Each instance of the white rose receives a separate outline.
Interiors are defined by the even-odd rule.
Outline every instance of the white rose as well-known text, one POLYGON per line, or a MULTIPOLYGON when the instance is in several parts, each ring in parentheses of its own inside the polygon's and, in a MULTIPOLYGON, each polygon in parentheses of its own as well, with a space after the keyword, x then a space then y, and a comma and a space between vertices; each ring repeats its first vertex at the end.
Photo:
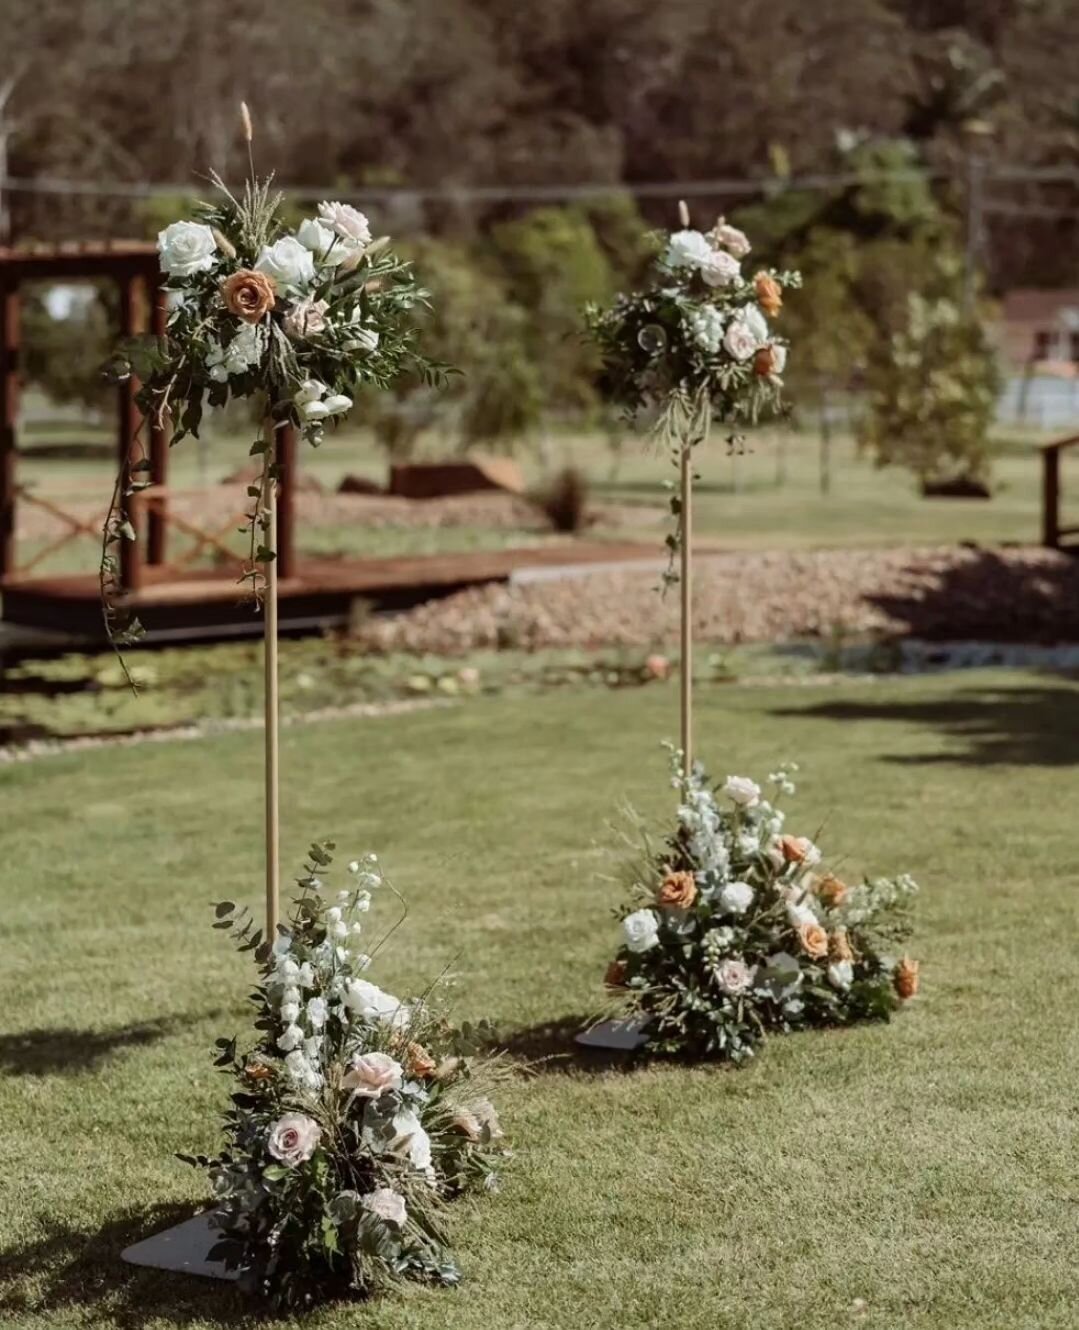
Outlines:
POLYGON ((745 233, 740 230, 721 221, 717 223, 710 234, 711 241, 718 246, 722 246, 738 259, 745 257, 751 251, 751 245, 745 233))
POLYGON ((803 903, 792 903, 787 904, 787 916, 792 926, 796 928, 809 925, 816 925, 820 923, 813 910, 803 903))
POLYGON ((299 1017, 300 1008, 298 1003, 292 1002, 283 1004, 280 1010, 281 1019, 290 1025, 295 1024, 299 1017))
POLYGON ((388 1091, 401 1089, 403 1070, 402 1065, 384 1052, 371 1052, 354 1058, 350 1069, 342 1079, 343 1088, 351 1090, 360 1098, 378 1099, 388 1091))
POLYGON ((307 1004, 307 1015, 309 1022, 314 1029, 319 1030, 324 1026, 327 1015, 327 1008, 325 1000, 321 997, 312 997, 307 1004))
POLYGON ((658 918, 651 909, 641 909, 628 916, 622 921, 626 944, 631 951, 638 953, 644 952, 658 943, 658 918))
POLYGON ((757 305, 751 303, 742 308, 739 316, 749 330, 757 339, 759 346, 767 343, 770 333, 766 318, 763 313, 757 305))
POLYGON ((288 1167, 294 1167, 310 1158, 318 1144, 321 1135, 319 1125, 307 1115, 292 1113, 283 1116, 271 1128, 267 1144, 270 1154, 288 1167))
POLYGON ((390 1188, 380 1187, 365 1195, 361 1202, 362 1207, 384 1221, 400 1227, 406 1222, 407 1214, 404 1198, 390 1188))
POLYGON ((760 801, 761 788, 750 778, 738 776, 728 776, 723 787, 723 793, 740 807, 747 808, 755 807, 760 801))
POLYGON ((299 971, 298 978, 299 984, 304 988, 309 989, 315 987, 315 974, 312 965, 308 962, 304 962, 299 971))
POLYGON ((343 1003, 351 1011, 365 1020, 394 1021, 400 1011, 404 1009, 399 999, 385 992, 372 983, 362 979, 353 979, 349 981, 343 1003))
POLYGON ((699 265, 702 277, 707 284, 713 287, 721 287, 729 285, 739 279, 741 275, 740 265, 736 259, 722 250, 710 250, 707 259, 701 261, 699 265))
POLYGON ((285 956, 291 948, 292 940, 291 935, 287 934, 278 934, 273 944, 272 951, 276 959, 285 956))
POLYGON ((742 361, 748 360, 756 351, 760 344, 759 340, 750 329, 743 318, 739 317, 733 320, 728 327, 723 340, 724 347, 735 360, 742 361))
POLYGON ((313 257, 310 251, 293 236, 283 236, 272 245, 263 248, 255 264, 255 269, 270 276, 279 287, 299 287, 313 280, 315 274, 313 257))
POLYGON ((343 916, 342 908, 338 906, 333 906, 327 910, 325 916, 328 922, 332 924, 341 920, 343 916))
POLYGON ((211 268, 215 260, 217 245, 211 228, 207 225, 180 220, 170 225, 159 233, 157 243, 160 256, 160 268, 169 276, 186 277, 211 268))
POLYGON ((753 888, 747 883, 740 881, 732 881, 724 885, 719 893, 718 900, 724 911, 737 914, 744 913, 752 902, 754 895, 753 888))
POLYGON ((754 973, 740 958, 730 958, 723 961, 715 970, 715 976, 717 984, 722 990, 731 995, 735 995, 745 992, 752 984, 754 973))
POLYGON ((319 265, 337 266, 350 256, 351 250, 334 232, 317 219, 305 219, 296 232, 297 241, 312 253, 319 265))
POLYGON ((363 248, 370 243, 371 233, 367 217, 352 206, 338 202, 324 201, 319 204, 318 210, 320 222, 348 244, 354 250, 363 248))
POLYGON ((828 966, 827 975, 830 983, 835 987, 841 989, 849 988, 853 980, 853 966, 851 962, 846 960, 841 960, 832 963, 828 966))
POLYGON ((379 345, 380 335, 376 330, 358 325, 358 312, 353 321, 350 339, 344 343, 343 349, 347 351, 361 351, 365 353, 370 353, 375 351, 379 345))
POLYGON ((671 235, 665 257, 665 261, 669 267, 676 268, 684 267, 699 268, 710 261, 714 252, 703 234, 695 230, 682 230, 671 235))
POLYGON ((393 1119, 392 1125, 396 1135, 390 1147, 395 1154, 407 1156, 412 1166, 418 1170, 430 1168, 432 1159, 430 1139, 413 1109, 400 1109, 393 1119))

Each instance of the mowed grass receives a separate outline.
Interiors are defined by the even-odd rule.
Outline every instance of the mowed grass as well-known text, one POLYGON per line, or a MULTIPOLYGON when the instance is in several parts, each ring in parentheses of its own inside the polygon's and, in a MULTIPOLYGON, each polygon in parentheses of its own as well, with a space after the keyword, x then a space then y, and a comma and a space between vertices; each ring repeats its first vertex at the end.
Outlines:
MULTIPOLYGON (((1079 688, 1062 678, 989 672, 819 689, 708 688, 698 698, 698 744, 716 772, 764 773, 785 756, 804 764, 790 826, 819 838, 845 872, 910 870, 924 885, 915 950, 924 960, 924 993, 893 1025, 776 1038, 748 1069, 662 1065, 609 1069, 568 1058, 507 1089, 502 1109, 516 1149, 501 1195, 456 1205, 452 1225, 465 1278, 456 1291, 410 1288, 368 1307, 336 1305, 307 1319, 312 1330, 534 1330, 651 1328, 1069 1330, 1079 1322, 1076 1177, 1079 1028, 1076 1017, 1074 785, 1079 748, 1079 688)), ((212 1149, 226 1085, 208 1065, 212 1038, 244 1028, 248 967, 209 926, 213 899, 260 900, 260 739, 254 734, 67 756, 0 771, 3 959, 0 975, 0 1112, 4 1191, 0 1225, 0 1324, 7 1330, 246 1326, 270 1324, 264 1310, 221 1286, 121 1266, 123 1245, 188 1213, 206 1199, 202 1179, 171 1158, 173 1150, 212 1149)), ((674 688, 602 694, 561 692, 531 703, 505 698, 380 720, 292 728, 284 734, 284 858, 292 864, 313 835, 335 834, 345 854, 374 848, 411 904, 411 915, 375 977, 400 992, 452 964, 458 1017, 493 1016, 518 1047, 564 1047, 542 1027, 568 1032, 600 1000, 599 977, 615 943, 616 888, 602 881, 609 823, 623 797, 655 815, 672 808, 658 740, 677 724, 674 688)))

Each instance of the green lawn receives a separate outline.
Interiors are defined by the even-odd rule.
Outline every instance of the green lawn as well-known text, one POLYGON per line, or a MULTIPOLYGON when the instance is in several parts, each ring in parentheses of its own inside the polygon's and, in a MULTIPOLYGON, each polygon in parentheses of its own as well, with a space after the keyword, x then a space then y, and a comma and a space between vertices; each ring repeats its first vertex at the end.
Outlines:
MULTIPOLYGON (((924 996, 893 1025, 779 1039, 746 1071, 668 1066, 605 1070, 568 1061, 509 1088, 503 1106, 518 1151, 500 1196, 457 1206, 453 1223, 466 1281, 458 1291, 412 1289, 369 1308, 337 1307, 307 1320, 312 1329, 641 1330, 823 1330, 850 1325, 892 1330, 1072 1330, 1079 1319, 1075 1174, 1078 1081, 1073 798, 1079 688, 1057 677, 985 673, 823 688, 702 690, 697 742, 717 771, 762 772, 789 755, 804 763, 793 829, 814 833, 851 868, 909 869, 925 886, 916 950, 924 959, 924 996)), ((212 1038, 243 1026, 247 970, 208 924, 214 898, 259 899, 260 737, 243 733, 196 743, 63 756, 0 771, 3 949, 0 989, 0 1110, 4 1196, 0 1212, 0 1324, 7 1330, 266 1325, 261 1313, 218 1286, 121 1267, 118 1250, 203 1200, 200 1179, 171 1158, 173 1150, 211 1148, 225 1086, 208 1065, 212 1038)), ((670 806, 658 740, 677 724, 674 688, 560 693, 534 701, 498 696, 451 709, 284 732, 285 854, 292 862, 313 834, 335 834, 344 849, 376 849, 413 906, 410 921, 377 976, 391 988, 418 984, 449 961, 460 975, 458 1016, 492 1015, 519 1047, 567 1047, 541 1030, 568 1031, 599 999, 598 978, 614 944, 615 889, 600 881, 607 823, 622 796, 655 813, 670 806)))

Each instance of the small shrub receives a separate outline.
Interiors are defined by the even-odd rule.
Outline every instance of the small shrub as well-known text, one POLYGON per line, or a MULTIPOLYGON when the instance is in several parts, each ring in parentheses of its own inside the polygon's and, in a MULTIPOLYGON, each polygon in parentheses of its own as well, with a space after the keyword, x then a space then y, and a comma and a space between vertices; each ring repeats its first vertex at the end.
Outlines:
POLYGON ((560 471, 535 498, 537 505, 547 518, 554 530, 569 533, 579 532, 588 525, 588 486, 586 478, 577 468, 567 467, 560 471))

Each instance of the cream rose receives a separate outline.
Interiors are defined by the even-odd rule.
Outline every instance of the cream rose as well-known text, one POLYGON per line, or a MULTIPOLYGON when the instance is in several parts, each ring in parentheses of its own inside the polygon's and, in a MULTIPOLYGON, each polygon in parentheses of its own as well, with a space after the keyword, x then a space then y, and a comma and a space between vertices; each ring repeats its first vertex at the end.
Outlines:
POLYGON ((307 1115, 293 1113, 284 1115, 271 1128, 267 1145, 270 1154, 288 1167, 294 1167, 310 1158, 318 1144, 321 1132, 317 1123, 307 1115))
POLYGON ((371 242, 371 233, 367 217, 352 206, 338 202, 323 201, 318 205, 319 222, 348 244, 353 249, 366 247, 371 242))
POLYGON ((161 270, 171 277, 188 277, 212 267, 215 260, 217 245, 212 229, 207 225, 180 220, 170 225, 159 233, 157 241, 161 270))
POLYGON ((430 1138, 423 1128, 417 1115, 412 1109, 401 1109, 394 1117, 392 1123, 395 1135, 390 1147, 394 1153, 408 1158, 413 1167, 419 1170, 425 1170, 431 1166, 432 1159, 430 1138))
POLYGON ((283 328, 288 336, 299 339, 324 331, 327 325, 325 315, 329 306, 325 300, 315 300, 311 296, 295 301, 283 320, 283 328))
POLYGON ((749 884, 741 881, 734 881, 725 884, 720 890, 718 899, 720 904, 725 912, 737 914, 744 913, 752 902, 754 895, 754 890, 749 884))
POLYGON ((399 1012, 406 1010, 400 999, 383 991, 371 982, 361 979, 351 979, 348 984, 344 997, 344 1004, 348 1010, 362 1018, 371 1021, 396 1021, 399 1012))
POLYGON ((627 916, 623 921, 623 928, 626 944, 630 951, 638 953, 645 951, 658 944, 658 919, 654 912, 648 909, 641 909, 627 916))
POLYGON ((724 287, 738 280, 741 274, 740 266, 736 258, 722 250, 710 250, 707 257, 698 264, 704 282, 713 287, 724 287))
POLYGON ((715 970, 715 977, 717 985, 726 993, 733 996, 745 992, 752 984, 754 973, 740 958, 730 958, 723 961, 715 970))
POLYGON ((721 217, 709 234, 709 238, 716 247, 721 246, 730 252, 737 260, 745 257, 751 250, 750 241, 743 231, 726 223, 721 217))
POLYGON ((750 778, 738 776, 728 776, 723 786, 723 793, 737 805, 744 808, 754 808, 760 801, 761 788, 750 778))
POLYGON ((364 1195, 361 1202, 363 1208, 385 1222, 401 1227, 406 1222, 407 1212, 404 1198, 390 1188, 380 1187, 364 1195))
POLYGON ((349 1070, 342 1079, 342 1087, 351 1091, 358 1097, 377 1100, 384 1094, 401 1088, 403 1072, 403 1066, 388 1054, 376 1051, 360 1055, 354 1058, 349 1070))

